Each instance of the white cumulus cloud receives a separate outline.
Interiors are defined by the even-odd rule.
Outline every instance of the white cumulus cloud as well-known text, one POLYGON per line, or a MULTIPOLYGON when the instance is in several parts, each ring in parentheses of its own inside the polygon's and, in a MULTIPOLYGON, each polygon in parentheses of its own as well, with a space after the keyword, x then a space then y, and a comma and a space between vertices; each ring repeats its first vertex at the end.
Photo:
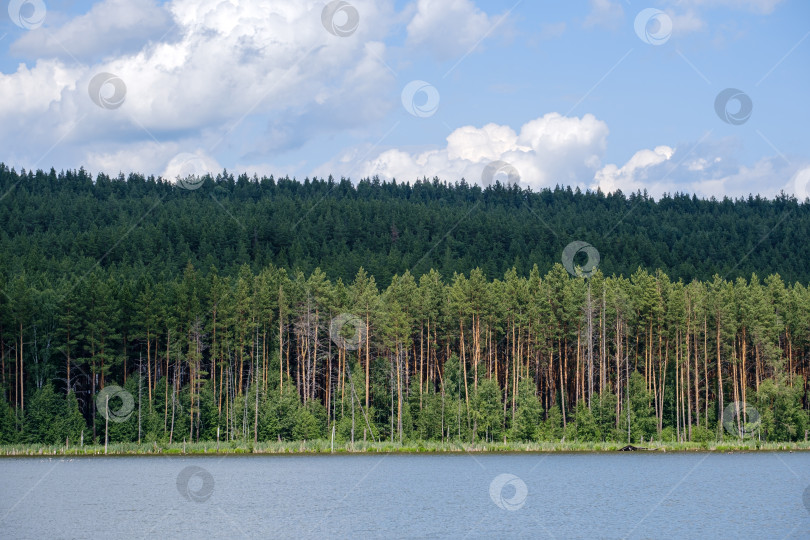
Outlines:
POLYGON ((650 167, 660 164, 672 158, 674 151, 672 147, 661 145, 652 150, 644 149, 637 152, 621 167, 614 164, 608 164, 595 173, 593 188, 598 188, 605 192, 613 192, 617 190, 621 190, 626 193, 651 188, 649 175, 650 167))
POLYGON ((786 193, 794 194, 799 200, 803 201, 808 198, 810 198, 810 166, 806 166, 796 172, 791 180, 785 188, 786 193))
POLYGON ((583 26, 587 28, 592 27, 600 26, 612 29, 617 28, 622 22, 624 18, 624 11, 621 3, 610 0, 590 0, 590 11, 583 22, 583 26))
POLYGON ((171 17, 168 11, 154 0, 105 0, 92 7, 88 13, 69 20, 63 25, 56 28, 42 27, 26 33, 10 46, 12 54, 30 58, 61 58, 68 61, 72 60, 97 59, 139 50, 151 40, 158 40, 172 29, 171 17))
POLYGON ((315 173, 322 175, 331 174, 358 177, 377 176, 409 182, 422 178, 435 176, 452 181, 464 178, 471 183, 480 183, 483 170, 490 162, 500 160, 511 164, 520 174, 521 186, 536 189, 557 184, 586 186, 600 165, 609 131, 606 124, 589 114, 579 117, 566 117, 556 113, 549 113, 523 125, 517 133, 511 127, 492 123, 482 127, 464 126, 453 131, 447 138, 447 146, 418 152, 410 152, 400 149, 385 150, 372 158, 355 161, 355 156, 360 152, 350 152, 343 158, 324 164, 315 173))
POLYGON ((701 7, 713 8, 718 7, 743 10, 761 14, 769 14, 784 0, 676 0, 676 3, 684 5, 691 5, 701 7))
MULTIPOLYGON (((25 166, 32 166, 52 144, 81 156, 81 162, 108 163, 104 156, 128 156, 145 141, 158 142, 173 150, 152 153, 168 159, 177 152, 177 143, 185 140, 191 152, 202 145, 209 153, 231 143, 239 154, 272 152, 296 147, 310 137, 358 127, 382 117, 394 105, 387 95, 396 82, 383 63, 387 51, 383 41, 390 27, 393 7, 390 1, 352 0, 361 20, 356 32, 345 38, 328 33, 320 19, 325 2, 314 0, 291 2, 284 0, 175 0, 159 7, 151 0, 104 0, 85 14, 64 23, 61 27, 27 33, 14 45, 20 53, 42 55, 31 68, 22 63, 14 73, 0 74, 0 121, 6 126, 30 126, 24 131, 5 129, 0 135, 0 143, 25 166), (94 104, 87 92, 91 78, 102 71, 113 74, 124 82, 127 94, 120 108, 108 111, 94 104), (170 24, 165 40, 150 41, 149 36, 170 24), (99 60, 82 56, 99 50, 111 52, 99 60), (66 59, 61 43, 78 52, 66 59)), ((168 162, 154 163, 144 172, 160 172, 168 162)))
POLYGON ((710 9, 719 9, 739 11, 745 11, 760 15, 770 15, 783 0, 666 0, 666 12, 671 17, 673 24, 673 32, 682 35, 692 32, 705 30, 708 26, 701 14, 710 9))
POLYGON ((664 145, 651 149, 638 150, 624 165, 608 164, 596 172, 591 189, 598 188, 605 192, 621 191, 627 193, 646 190, 652 196, 659 197, 665 193, 693 193, 703 197, 747 197, 750 193, 773 197, 781 190, 802 200, 810 194, 810 166, 804 161, 790 162, 781 157, 764 157, 750 164, 740 164, 737 158, 741 150, 732 140, 719 140, 668 146, 664 145))
POLYGON ((418 0, 415 14, 407 27, 407 41, 410 46, 425 47, 441 60, 460 56, 472 51, 484 37, 489 35, 502 21, 501 17, 488 15, 477 7, 472 0, 418 0))

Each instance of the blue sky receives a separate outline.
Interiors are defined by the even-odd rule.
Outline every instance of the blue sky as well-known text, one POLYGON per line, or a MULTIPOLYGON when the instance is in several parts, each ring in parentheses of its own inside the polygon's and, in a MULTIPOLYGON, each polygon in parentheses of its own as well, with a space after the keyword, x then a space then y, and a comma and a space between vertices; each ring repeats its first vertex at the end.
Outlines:
POLYGON ((379 176, 407 182, 425 176, 487 184, 486 165, 499 163, 497 179, 506 179, 504 171, 516 171, 521 185, 535 190, 558 183, 608 191, 646 189, 655 196, 680 190, 704 196, 793 193, 803 199, 810 194, 810 109, 807 105, 810 70, 810 3, 799 0, 506 1, 441 0, 387 1, 172 0, 34 1, 12 0, 0 26, 0 112, 2 161, 17 168, 78 168, 111 173, 135 171, 172 177, 222 171, 296 176, 379 176), (739 121, 725 122, 719 113, 737 114, 741 103, 733 98, 718 114, 715 98, 730 87, 753 106, 739 121))

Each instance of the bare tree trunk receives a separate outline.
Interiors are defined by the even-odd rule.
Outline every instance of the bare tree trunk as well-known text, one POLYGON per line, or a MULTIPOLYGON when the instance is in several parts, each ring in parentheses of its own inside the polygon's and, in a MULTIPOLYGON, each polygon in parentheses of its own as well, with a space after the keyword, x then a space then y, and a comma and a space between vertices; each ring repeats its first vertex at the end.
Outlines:
POLYGON ((175 389, 173 384, 172 391, 172 404, 171 425, 169 435, 169 444, 172 445, 173 436, 173 432, 175 416, 175 389))
POLYGON ((627 416, 628 442, 629 445, 631 442, 631 438, 630 415, 631 411, 630 396, 629 366, 629 355, 625 357, 626 375, 626 380, 627 404, 627 408, 626 412, 627 416))
POLYGON ((718 399, 719 409, 718 416, 719 422, 718 429, 722 431, 721 423, 722 425, 722 414, 724 409, 723 396, 722 366, 721 355, 721 348, 720 319, 718 314, 716 326, 716 336, 717 370, 718 392, 718 399))
POLYGON ((465 347, 463 327, 463 320, 461 319, 459 320, 460 326, 460 339, 461 357, 461 361, 463 368, 463 372, 465 395, 465 400, 467 412, 467 416, 468 424, 469 426, 469 399, 467 377, 466 357, 465 352, 465 347))
MULTIPOLYGON (((260 386, 259 381, 262 380, 258 378, 254 378, 255 396, 254 419, 254 446, 258 441, 258 416, 259 394, 260 386)), ((255 365, 257 373, 258 374, 259 367, 258 358, 258 353, 257 351, 255 365)), ((256 347, 258 347, 258 324, 256 327, 256 347)))
MULTIPOLYGON (((559 361, 560 379, 560 383, 561 397, 560 395, 562 413, 563 423, 564 429, 567 425, 566 414, 565 384, 563 376, 563 369, 562 346, 562 340, 558 339, 558 343, 560 348, 560 357, 559 361)), ((567 368, 567 361, 566 363, 566 370, 567 368)))
POLYGON ((168 416, 168 401, 169 367, 170 343, 170 332, 167 328, 166 355, 166 362, 165 383, 164 406, 164 437, 167 430, 168 416))
MULTIPOLYGON (((681 415, 680 378, 681 369, 680 362, 677 335, 676 335, 675 379, 675 397, 676 419, 676 440, 681 443, 681 415)), ((662 425, 660 421, 658 425, 662 425)))
POLYGON ((600 346, 600 386, 599 388, 600 392, 604 392, 606 385, 606 356, 607 352, 606 333, 606 297, 605 288, 603 284, 602 305, 600 320, 601 325, 600 346))
POLYGON ((368 309, 366 312, 366 323, 365 346, 366 359, 365 366, 365 400, 366 410, 370 409, 369 408, 370 384, 370 323, 368 309))
MULTIPOLYGON (((279 306, 279 393, 283 395, 283 327, 283 319, 282 310, 279 306)), ((279 296, 279 304, 281 304, 281 298, 282 296, 280 291, 279 296)))
POLYGON ((399 441, 400 445, 402 442, 402 381, 401 373, 402 369, 401 364, 401 360, 403 352, 400 344, 398 341, 396 346, 397 350, 397 425, 399 441))
POLYGON ((105 449, 105 456, 107 453, 109 436, 108 438, 109 418, 109 394, 106 394, 105 397, 105 449))
MULTIPOLYGON (((138 444, 142 443, 141 442, 141 412, 142 378, 142 350, 139 354, 138 386, 138 444)), ((150 402, 151 405, 151 399, 150 402)))
POLYGON ((24 413, 24 356, 23 354, 24 350, 23 331, 23 327, 21 322, 19 326, 20 334, 20 375, 19 379, 20 393, 20 411, 24 413))
POLYGON ((686 402, 687 419, 686 417, 687 425, 687 440, 692 441, 692 408, 691 393, 690 360, 689 323, 688 325, 689 319, 687 319, 686 340, 685 366, 686 374, 686 402))
POLYGON ((705 424, 708 429, 708 409, 709 399, 708 401, 709 391, 708 366, 708 344, 707 314, 704 314, 704 387, 705 395, 704 404, 705 424))
MULTIPOLYGON (((66 348, 67 351, 66 356, 66 395, 70 394, 70 380, 71 358, 70 356, 71 352, 69 342, 70 344, 70 331, 69 327, 67 331, 66 348)), ((4 368, 0 369, 3 373, 3 384, 5 383, 4 368)), ((0 342, 0 349, 2 349, 2 342, 0 342)), ((4 352, 0 354, 2 355, 4 361, 4 352)))
POLYGON ((616 327, 616 354, 615 358, 616 370, 616 428, 618 428, 619 424, 621 408, 621 386, 620 381, 621 375, 620 364, 620 360, 622 352, 622 343, 620 331, 621 326, 618 313, 617 312, 616 327))
POLYGON ((589 279, 588 283, 587 298, 587 328, 588 380, 588 406, 591 410, 592 402, 592 398, 594 386, 593 385, 593 312, 591 294, 591 284, 589 279))
MULTIPOLYGON (((147 331, 147 365, 148 391, 149 401, 151 405, 152 399, 152 392, 151 369, 151 335, 149 331, 147 331)), ((155 348, 157 349, 157 343, 155 348)), ((157 355, 157 350, 156 351, 156 357, 157 355)))
POLYGON ((742 439, 742 427, 743 427, 740 416, 740 407, 741 407, 739 395, 737 372, 738 371, 737 362, 732 362, 732 392, 736 416, 735 417, 738 437, 742 439))
MULTIPOLYGON (((422 410, 423 398, 423 378, 424 356, 424 326, 420 322, 420 339, 419 343, 420 347, 419 358, 419 381, 420 403, 420 411, 422 410)), ((428 327, 428 333, 429 331, 429 325, 428 327)))
POLYGON ((693 336, 694 340, 694 374, 695 382, 694 386, 695 396, 695 415, 696 425, 700 427, 700 393, 699 376, 698 353, 697 333, 693 336))

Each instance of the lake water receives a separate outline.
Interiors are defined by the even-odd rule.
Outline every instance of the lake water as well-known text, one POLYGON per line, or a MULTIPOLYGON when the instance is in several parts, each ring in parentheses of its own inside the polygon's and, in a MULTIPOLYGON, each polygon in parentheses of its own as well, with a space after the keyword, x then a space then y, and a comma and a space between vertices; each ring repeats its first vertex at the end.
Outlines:
POLYGON ((0 458, 0 538, 163 538, 167 537, 266 538, 380 537, 391 538, 730 538, 810 538, 810 514, 803 501, 810 482, 810 453, 688 454, 602 454, 267 456, 186 457, 8 458, 0 458))

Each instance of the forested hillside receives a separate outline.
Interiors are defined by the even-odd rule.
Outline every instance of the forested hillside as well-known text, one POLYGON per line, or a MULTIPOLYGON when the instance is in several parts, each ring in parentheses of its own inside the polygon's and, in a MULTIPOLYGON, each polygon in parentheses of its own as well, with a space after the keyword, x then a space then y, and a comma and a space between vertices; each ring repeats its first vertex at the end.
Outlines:
POLYGON ((710 280, 716 274, 733 279, 777 272, 788 282, 810 280, 810 207, 791 198, 708 201, 684 194, 655 201, 643 195, 584 193, 561 188, 535 193, 497 186, 484 190, 474 185, 424 181, 412 185, 363 180, 355 186, 349 181, 252 178, 224 173, 192 190, 135 174, 112 179, 101 174, 94 178, 81 171, 16 174, 0 163, 1 268, 6 275, 27 272, 53 276, 78 275, 96 266, 114 268, 132 278, 146 273, 156 277, 177 278, 189 261, 204 273, 214 266, 223 274, 235 275, 244 263, 257 272, 268 264, 310 273, 319 267, 331 279, 352 280, 361 266, 383 286, 408 269, 417 276, 435 268, 444 278, 479 267, 488 279, 502 277, 511 267, 525 277, 536 263, 541 273, 549 271, 566 245, 575 240, 587 241, 599 250, 604 274, 629 276, 640 267, 652 272, 662 269, 674 280, 710 280))
POLYGON ((428 181, 407 185, 365 180, 360 183, 218 176, 191 190, 137 175, 112 179, 79 171, 18 174, 0 164, 0 368, 4 402, 0 404, 0 442, 56 443, 109 436, 112 441, 227 440, 307 440, 335 435, 340 440, 641 440, 705 440, 726 437, 802 440, 808 427, 807 370, 810 336, 808 205, 789 198, 707 201, 683 195, 655 201, 639 194, 628 197, 559 189, 539 192, 428 181), (575 239, 591 243, 602 254, 599 270, 588 277, 571 275, 561 264, 562 249, 575 239))

